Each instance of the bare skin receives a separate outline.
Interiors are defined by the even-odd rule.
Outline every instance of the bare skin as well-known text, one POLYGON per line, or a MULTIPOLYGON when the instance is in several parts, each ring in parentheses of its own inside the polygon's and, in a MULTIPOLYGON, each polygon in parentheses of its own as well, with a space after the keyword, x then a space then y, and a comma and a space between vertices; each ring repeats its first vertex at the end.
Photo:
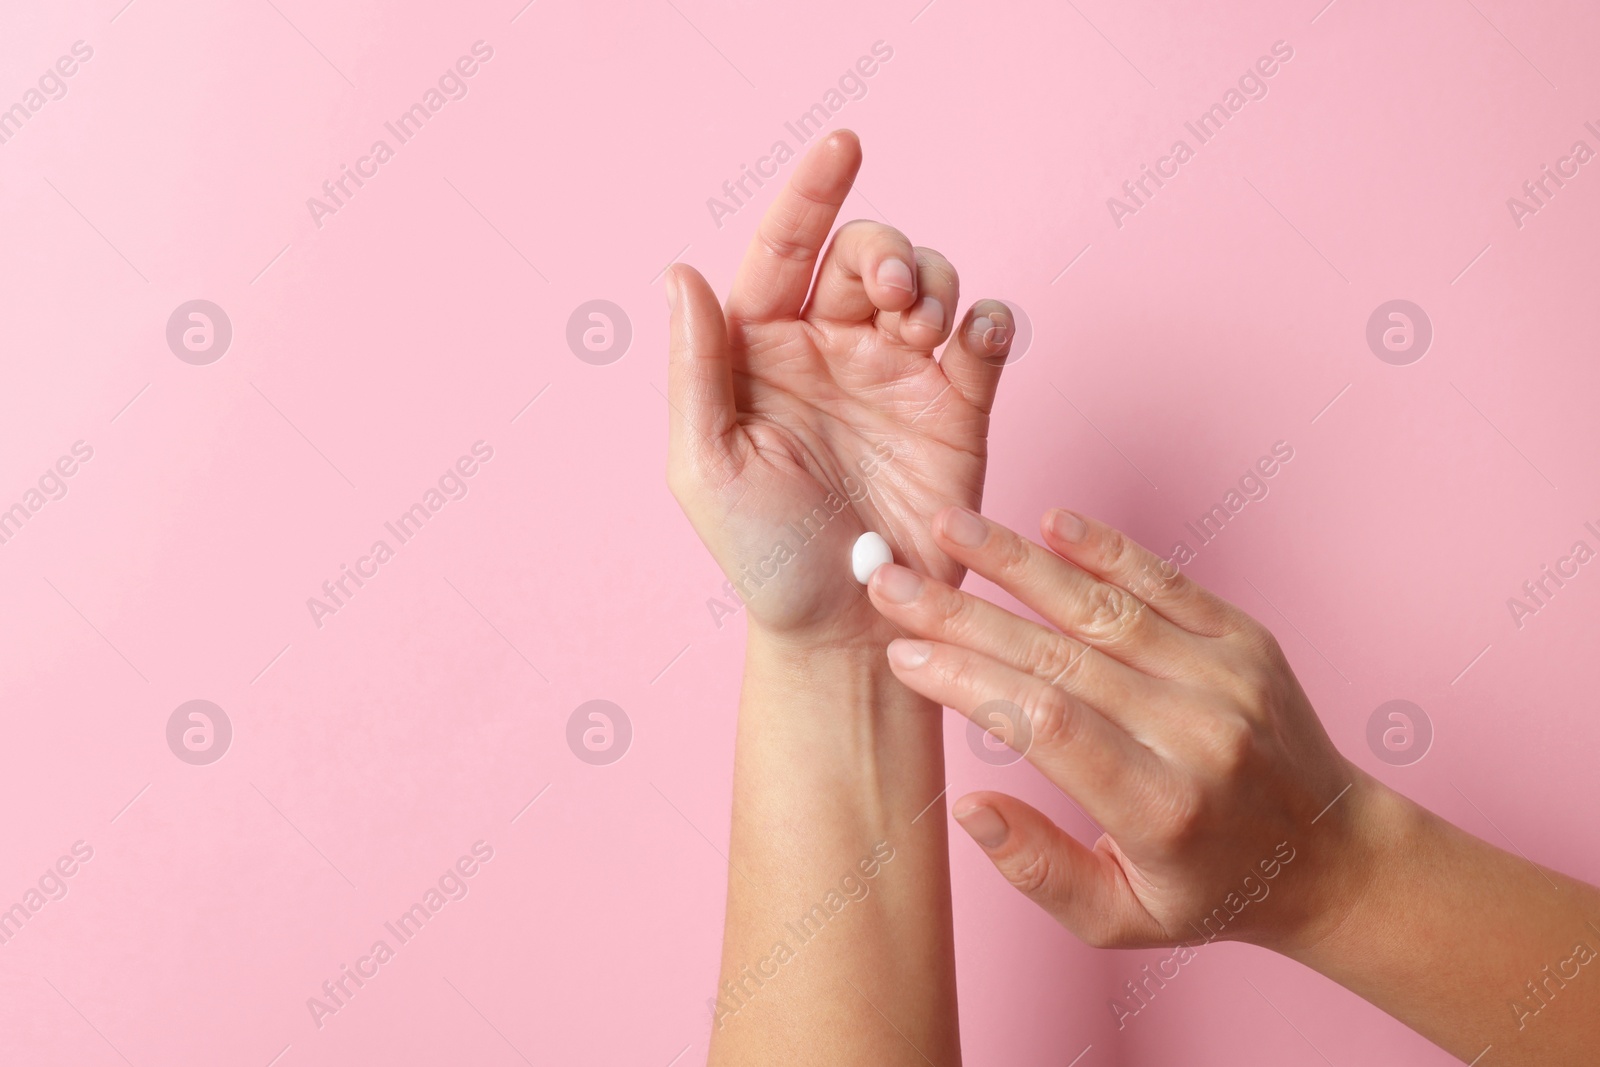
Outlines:
POLYGON ((875 529, 921 571, 958 584, 964 571, 935 544, 923 517, 948 503, 975 507, 982 496, 988 416, 1013 323, 1003 303, 981 300, 958 319, 958 275, 944 257, 875 222, 850 222, 823 249, 862 158, 855 136, 833 133, 803 159, 761 223, 724 307, 693 268, 675 266, 665 278, 672 309, 669 486, 746 605, 749 631, 736 751, 727 925, 711 1055, 712 1063, 953 1063, 959 1060, 945 819, 938 801, 945 789, 939 708, 895 680, 882 650, 894 633, 855 583, 839 581, 856 537, 875 529))
POLYGON ((1110 527, 1058 509, 1044 516, 1041 546, 979 517, 989 415, 1013 325, 1005 305, 981 300, 960 317, 957 274, 944 257, 877 223, 849 222, 827 241, 862 158, 855 135, 839 131, 810 151, 762 221, 723 307, 692 267, 667 272, 671 322, 669 486, 746 605, 749 630, 736 750, 727 916, 710 1063, 959 1064, 940 706, 964 712, 1020 750, 1106 831, 1087 846, 1020 801, 991 791, 960 798, 952 813, 1010 882, 1090 945, 1129 948, 1237 939, 1288 955, 1347 987, 1469 1063, 1561 1065, 1591 1062, 1600 1033, 1600 891, 1487 845, 1391 791, 1339 755, 1270 632, 1110 527), (878 569, 864 593, 845 573, 851 544, 866 529, 888 537, 898 562, 878 569), (968 567, 997 583, 1048 621, 1030 622, 958 589, 968 567))
POLYGON ((954 559, 1012 594, 1050 623, 1040 625, 904 567, 884 565, 869 583, 872 600, 907 637, 890 642, 886 654, 900 680, 929 699, 969 713, 1003 699, 1018 711, 1008 737, 1043 773, 1076 799, 1105 832, 1088 848, 1020 800, 990 791, 961 797, 952 812, 1006 878, 1086 942, 1103 948, 1193 944, 1218 939, 1245 941, 1292 957, 1359 994, 1460 1058, 1483 1066, 1592 1064, 1600 1029, 1600 890, 1500 850, 1446 823, 1362 772, 1336 751, 1270 632, 1111 527, 1057 508, 1043 517, 1041 546, 962 508, 948 508, 934 518, 935 541, 954 559))

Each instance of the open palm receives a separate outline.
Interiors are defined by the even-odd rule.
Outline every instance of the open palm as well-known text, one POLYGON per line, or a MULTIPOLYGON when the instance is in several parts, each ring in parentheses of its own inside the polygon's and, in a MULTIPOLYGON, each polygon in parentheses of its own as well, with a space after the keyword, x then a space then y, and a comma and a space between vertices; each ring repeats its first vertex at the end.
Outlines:
POLYGON ((858 140, 841 130, 810 150, 762 220, 723 310, 706 281, 694 269, 675 265, 665 278, 672 311, 670 393, 672 426, 668 484, 755 620, 772 630, 851 639, 883 624, 847 571, 851 547, 861 532, 874 530, 889 540, 898 561, 954 585, 964 573, 932 540, 928 520, 946 504, 977 508, 983 484, 989 411, 1013 327, 1008 309, 994 300, 971 307, 937 362, 932 351, 951 337, 959 295, 956 272, 938 252, 914 247, 897 230, 870 222, 849 222, 821 252, 862 159, 858 140))

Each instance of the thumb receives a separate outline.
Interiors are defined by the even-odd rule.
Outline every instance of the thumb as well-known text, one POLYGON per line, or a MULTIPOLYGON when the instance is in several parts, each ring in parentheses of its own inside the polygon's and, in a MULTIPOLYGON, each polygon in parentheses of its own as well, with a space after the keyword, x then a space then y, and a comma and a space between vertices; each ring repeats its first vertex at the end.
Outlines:
POLYGON ((962 797, 952 808, 953 817, 989 857, 1003 877, 1083 941, 1093 947, 1117 947, 1156 943, 1165 935, 1142 908, 1112 856, 1100 850, 1088 848, 1054 824, 1047 816, 1023 802, 1004 794, 985 792, 962 797))
POLYGON ((666 271, 665 284, 671 309, 668 382, 670 436, 669 453, 671 464, 692 463, 710 454, 727 457, 727 437, 734 427, 736 412, 732 382, 730 349, 725 320, 718 300, 705 279, 693 268, 679 263, 666 271))

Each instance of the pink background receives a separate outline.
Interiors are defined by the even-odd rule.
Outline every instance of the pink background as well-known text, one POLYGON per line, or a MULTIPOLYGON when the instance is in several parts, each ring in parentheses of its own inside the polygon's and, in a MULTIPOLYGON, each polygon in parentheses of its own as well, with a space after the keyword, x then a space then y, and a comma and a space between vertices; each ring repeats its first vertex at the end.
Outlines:
MULTIPOLYGON (((3 603, 0 907, 10 907, 80 839, 94 855, 0 950, 0 1060, 27 1064, 680 1063, 704 1060, 717 962, 741 621, 711 619, 722 580, 664 489, 664 266, 681 257, 723 290, 772 184, 718 228, 705 201, 760 156, 878 40, 894 53, 831 120, 861 132, 867 160, 846 215, 885 219, 958 264, 967 300, 990 294, 1019 302, 1036 333, 997 404, 987 512, 1027 531, 1053 503, 1103 516, 1164 551, 1279 439, 1296 455, 1191 568, 1275 629, 1338 744, 1365 767, 1474 832, 1592 881, 1600 878, 1594 766, 1600 566, 1588 566, 1518 630, 1505 602, 1600 520, 1594 329, 1600 163, 1592 163, 1519 229, 1505 203, 1600 120, 1593 5, 1472 0, 1180 3, 734 3, 729 0, 417 4, 103 0, 8 8, 0 41, 0 107, 11 106, 79 39, 94 55, 1 148, 0 509, 16 503, 80 439, 94 454, 0 551, 3 603), (1116 227, 1107 202, 1280 39, 1295 56, 1145 207, 1116 227), (321 629, 305 604, 480 439, 494 458, 321 629), (305 204, 480 39, 494 57, 320 229, 305 204), (494 859, 320 1029, 306 1005, 480 839, 494 859), (1363 338, 1372 309, 1395 297, 1420 303, 1436 329, 1431 350, 1409 367, 1381 363, 1363 338), (1390 767, 1367 749, 1368 715, 1395 697, 1421 705, 1436 734, 1421 762, 1390 767), (592 698, 620 704, 634 728, 625 759, 593 767, 567 748, 567 717, 592 698), (196 367, 167 349, 168 315, 196 297, 222 306, 235 334, 223 359, 196 367), (192 698, 221 705, 235 733, 222 760, 194 767, 167 748, 167 718, 192 698), (592 366, 567 347, 568 315, 593 298, 621 305, 635 333, 621 360, 592 366)), ((1013 892, 957 829, 953 840, 963 1039, 973 1064, 1446 1064, 1445 1055, 1319 976, 1250 947, 1210 947, 1118 1034, 1106 1002, 1154 954, 1089 951, 1013 892)), ((984 785, 1012 790, 1082 832, 1084 819, 1027 765, 992 769, 973 758, 949 717, 950 798, 984 785)))

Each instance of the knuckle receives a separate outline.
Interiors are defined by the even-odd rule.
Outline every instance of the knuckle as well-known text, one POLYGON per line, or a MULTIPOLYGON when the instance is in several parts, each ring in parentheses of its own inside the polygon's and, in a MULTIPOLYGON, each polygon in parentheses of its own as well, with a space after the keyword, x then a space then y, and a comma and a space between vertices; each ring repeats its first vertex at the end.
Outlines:
POLYGON ((834 240, 846 249, 853 248, 863 250, 870 248, 880 249, 892 253, 901 253, 911 242, 897 229, 884 223, 868 219, 854 219, 839 228, 834 240))
POLYGON ((939 633, 952 637, 962 637, 972 634, 975 630, 973 615, 975 609, 971 600, 957 590, 942 586, 929 598, 928 609, 930 620, 939 633))
POLYGON ((1209 764, 1225 773, 1232 774, 1251 763, 1257 746, 1255 727, 1245 718, 1231 714, 1205 716, 1199 719, 1197 725, 1203 750, 1209 764))
POLYGON ((1033 647, 1028 650, 1026 661, 1033 665, 1033 674, 1052 685, 1061 685, 1074 679, 1081 672, 1083 659, 1087 649, 1056 634, 1041 633, 1032 639, 1033 647))
POLYGON ((1205 673, 1206 680, 1218 695, 1229 702, 1228 707, 1252 720, 1261 718, 1269 705, 1276 684, 1274 668, 1261 652, 1224 641, 1218 645, 1205 673))
POLYGON ((1029 568, 1032 561, 1032 556, 1028 542, 1021 538, 1009 533, 1001 533, 994 536, 990 554, 998 573, 1008 578, 1014 579, 1022 576, 1029 568))
POLYGON ((815 248, 806 241, 789 236, 781 232, 763 228, 758 233, 758 239, 765 255, 797 263, 809 263, 815 260, 817 253, 815 248))
POLYGON ((1287 660, 1275 637, 1268 633, 1262 639, 1262 643, 1248 654, 1238 672, 1249 693, 1259 696, 1272 689, 1277 679, 1290 672, 1287 660))
POLYGON ((1054 749, 1064 749, 1072 746, 1081 732, 1082 722, 1077 703, 1061 690, 1046 686, 1027 701, 1024 707, 1024 714, 1030 729, 1031 745, 1054 749))
POLYGON ((1186 784, 1172 788, 1163 804, 1156 809, 1151 818, 1151 828, 1157 838, 1171 845, 1181 845, 1196 837, 1205 820, 1205 796, 1196 785, 1186 784))
POLYGON ((1228 674, 1222 691, 1229 693, 1246 715, 1256 716, 1264 713, 1272 680, 1267 672, 1253 662, 1234 667, 1228 674))
POLYGON ((1198 584, 1190 582, 1194 587, 1194 596, 1197 602, 1204 604, 1217 616, 1215 637, 1233 637, 1249 627, 1256 624, 1254 619, 1235 605, 1211 593, 1198 584))
POLYGON ((1123 643, 1143 622, 1144 603, 1137 597, 1117 587, 1101 583, 1089 594, 1087 606, 1089 618, 1085 628, 1098 640, 1105 643, 1123 643))
POLYGON ((935 250, 919 246, 912 249, 915 258, 919 290, 925 293, 935 294, 952 307, 947 308, 947 314, 955 310, 954 305, 959 302, 960 280, 957 271, 947 258, 935 250))
POLYGON ((874 236, 881 246, 891 251, 896 256, 905 257, 910 251, 911 267, 916 268, 915 254, 912 244, 908 236, 895 227, 884 224, 879 224, 874 236))
POLYGON ((861 220, 863 226, 870 226, 872 235, 892 244, 897 248, 911 248, 911 243, 907 235, 894 226, 872 220, 861 220))
POLYGON ((1052 884, 1053 866, 1048 852, 1042 848, 1023 854, 1019 854, 1008 859, 1001 872, 1010 884, 1025 894, 1031 897, 1041 894, 1052 884))
POLYGON ((923 246, 917 246, 914 250, 920 269, 950 280, 956 280, 956 271, 949 259, 937 250, 923 246))
POLYGON ((920 272, 924 274, 931 283, 954 291, 959 288, 959 276, 955 268, 941 256, 937 259, 930 262, 919 264, 920 272))
POLYGON ((1287 659, 1277 638, 1269 629, 1253 619, 1246 618, 1244 622, 1233 635, 1247 661, 1267 670, 1280 669, 1287 664, 1287 659))
POLYGON ((933 648, 927 665, 937 676, 945 686, 958 693, 976 692, 976 682, 973 659, 966 656, 950 657, 937 643, 933 648))
POLYGON ((1257 646, 1263 660, 1274 667, 1282 667, 1287 665, 1287 658, 1281 644, 1272 632, 1261 627, 1257 642, 1257 646))

